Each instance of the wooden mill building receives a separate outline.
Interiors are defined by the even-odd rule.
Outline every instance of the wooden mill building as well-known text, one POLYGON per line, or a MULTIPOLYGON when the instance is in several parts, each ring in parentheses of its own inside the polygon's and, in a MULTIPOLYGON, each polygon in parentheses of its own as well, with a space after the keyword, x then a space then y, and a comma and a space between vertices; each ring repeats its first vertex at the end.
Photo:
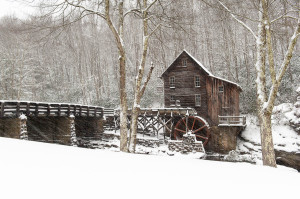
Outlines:
POLYGON ((206 119, 208 123, 213 126, 219 124, 219 116, 239 116, 239 96, 242 91, 241 87, 235 83, 215 76, 210 72, 197 60, 189 53, 185 49, 165 71, 162 75, 164 83, 164 99, 165 107, 189 107, 193 108, 197 111, 198 115, 206 119))

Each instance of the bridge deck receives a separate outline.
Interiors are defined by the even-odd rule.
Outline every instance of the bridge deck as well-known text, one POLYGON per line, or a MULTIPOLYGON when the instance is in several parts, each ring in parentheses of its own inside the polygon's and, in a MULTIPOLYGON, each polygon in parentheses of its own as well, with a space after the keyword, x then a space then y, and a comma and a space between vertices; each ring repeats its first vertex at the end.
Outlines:
POLYGON ((103 117, 103 107, 83 105, 76 104, 58 103, 31 102, 25 101, 0 101, 0 117, 18 117, 22 114, 29 116, 68 116, 75 115, 73 116, 95 117, 103 117))

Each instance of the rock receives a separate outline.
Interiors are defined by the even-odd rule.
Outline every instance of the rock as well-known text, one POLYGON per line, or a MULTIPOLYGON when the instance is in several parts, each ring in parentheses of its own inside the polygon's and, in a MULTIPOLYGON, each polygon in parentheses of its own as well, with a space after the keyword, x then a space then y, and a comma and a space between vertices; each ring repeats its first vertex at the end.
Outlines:
POLYGON ((173 151, 180 152, 183 154, 195 153, 199 152, 201 153, 205 153, 205 150, 201 141, 197 141, 195 135, 191 134, 186 134, 183 136, 183 140, 169 140, 168 145, 168 147, 169 151, 173 151))
POLYGON ((300 152, 289 152, 277 150, 275 150, 276 159, 276 163, 280 165, 285 165, 283 166, 291 167, 299 171, 300 173, 300 152))

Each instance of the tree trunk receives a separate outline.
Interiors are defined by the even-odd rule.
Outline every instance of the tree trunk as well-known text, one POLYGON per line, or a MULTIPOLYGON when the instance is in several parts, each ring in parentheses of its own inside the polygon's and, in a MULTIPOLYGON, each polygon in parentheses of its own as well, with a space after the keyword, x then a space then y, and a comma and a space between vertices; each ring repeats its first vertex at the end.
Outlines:
POLYGON ((263 113, 259 115, 260 131, 261 139, 262 155, 263 165, 265 165, 273 167, 277 167, 276 164, 275 153, 274 148, 272 135, 271 118, 271 113, 263 113))
POLYGON ((256 40, 257 48, 256 67, 257 77, 256 81, 257 89, 257 98, 258 114, 260 125, 261 141, 262 149, 263 165, 274 167, 276 167, 275 153, 272 139, 271 120, 271 112, 266 111, 267 98, 266 89, 266 71, 265 67, 266 55, 266 32, 265 28, 266 24, 265 22, 266 18, 266 12, 264 9, 263 2, 260 2, 260 7, 263 12, 259 12, 259 19, 260 21, 258 27, 258 34, 256 40))
POLYGON ((127 125, 127 112, 128 108, 127 103, 126 82, 126 58, 125 47, 123 41, 123 24, 124 20, 123 9, 123 1, 120 1, 118 5, 119 13, 119 31, 117 31, 111 20, 109 10, 110 12, 110 2, 109 0, 105 0, 105 19, 111 31, 115 38, 119 53, 119 68, 120 78, 119 83, 120 83, 119 87, 120 99, 120 151, 127 152, 128 152, 127 141, 128 140, 127 135, 128 130, 127 125))
MULTIPOLYGON (((148 30, 148 13, 147 9, 148 5, 147 4, 147 0, 143 0, 143 7, 144 9, 142 13, 143 17, 143 48, 141 60, 141 65, 139 66, 138 73, 136 77, 135 91, 134 100, 131 116, 131 126, 130 131, 131 129, 130 136, 129 147, 129 152, 135 153, 136 142, 137 132, 138 118, 140 107, 140 102, 144 92, 141 88, 142 84, 142 79, 143 79, 146 62, 147 55, 148 51, 148 43, 149 39, 148 30)), ((146 87, 148 82, 147 81, 144 83, 144 87, 146 87)))
POLYGON ((124 152, 126 152, 128 151, 127 144, 127 134, 128 130, 127 125, 127 111, 128 109, 127 102, 126 85, 125 87, 126 79, 126 75, 125 58, 125 54, 124 54, 120 56, 120 99, 120 104, 121 108, 120 113, 120 150, 124 152))
POLYGON ((134 106, 132 110, 131 117, 131 134, 129 144, 130 142, 128 149, 129 147, 129 152, 135 153, 133 152, 135 152, 136 142, 137 135, 138 121, 138 117, 140 109, 138 106, 134 106))

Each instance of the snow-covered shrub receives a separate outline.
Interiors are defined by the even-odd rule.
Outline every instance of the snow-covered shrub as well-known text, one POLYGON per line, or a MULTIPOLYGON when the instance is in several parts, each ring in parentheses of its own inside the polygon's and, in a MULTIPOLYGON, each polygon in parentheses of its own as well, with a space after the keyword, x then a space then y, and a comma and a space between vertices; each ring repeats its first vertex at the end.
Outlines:
POLYGON ((297 94, 298 94, 296 103, 294 105, 293 109, 290 114, 288 114, 290 125, 295 129, 298 134, 300 134, 300 87, 298 87, 297 91, 296 89, 297 94))
POLYGON ((273 124, 284 125, 289 125, 289 118, 285 116, 285 115, 293 110, 293 104, 291 103, 283 103, 279 105, 274 107, 273 110, 272 116, 273 124))

